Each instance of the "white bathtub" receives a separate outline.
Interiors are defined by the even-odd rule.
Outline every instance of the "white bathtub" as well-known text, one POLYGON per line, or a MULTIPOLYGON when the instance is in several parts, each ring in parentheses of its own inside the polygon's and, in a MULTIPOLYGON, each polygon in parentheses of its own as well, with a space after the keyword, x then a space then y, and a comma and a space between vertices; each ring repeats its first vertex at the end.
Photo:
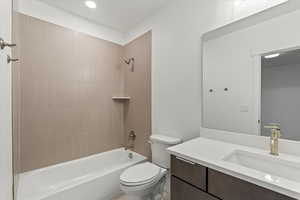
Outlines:
POLYGON ((109 200, 122 193, 119 186, 119 176, 125 169, 140 162, 143 162, 147 159, 139 154, 133 153, 133 159, 129 159, 129 151, 125 151, 124 149, 118 149, 88 157, 40 169, 20 174, 19 185, 17 195, 17 200, 109 200))

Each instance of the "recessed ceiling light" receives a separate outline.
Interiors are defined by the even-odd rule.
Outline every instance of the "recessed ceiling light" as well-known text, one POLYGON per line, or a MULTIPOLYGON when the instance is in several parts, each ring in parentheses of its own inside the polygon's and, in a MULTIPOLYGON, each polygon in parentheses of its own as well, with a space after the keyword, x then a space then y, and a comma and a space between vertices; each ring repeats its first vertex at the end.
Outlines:
POLYGON ((97 5, 94 1, 87 0, 86 2, 85 0, 85 5, 89 8, 94 9, 98 6, 97 5))
POLYGON ((235 6, 238 6, 242 3, 241 2, 240 0, 236 0, 234 3, 235 6))
POLYGON ((235 0, 234 3, 235 6, 239 6, 247 0, 235 0))
POLYGON ((274 53, 276 54, 272 54, 264 56, 267 60, 268 59, 274 58, 280 56, 280 53, 274 53))

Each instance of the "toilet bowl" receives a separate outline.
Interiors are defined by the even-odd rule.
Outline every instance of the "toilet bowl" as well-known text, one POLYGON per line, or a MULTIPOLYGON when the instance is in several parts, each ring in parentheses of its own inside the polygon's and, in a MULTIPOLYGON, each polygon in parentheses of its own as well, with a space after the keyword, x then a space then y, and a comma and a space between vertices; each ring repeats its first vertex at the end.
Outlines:
POLYGON ((166 136, 162 135, 152 135, 150 138, 151 143, 152 155, 152 159, 153 163, 147 162, 139 164, 129 168, 122 173, 120 177, 120 186, 123 192, 127 195, 128 199, 133 200, 160 200, 163 192, 166 180, 166 176, 170 165, 170 156, 166 150, 169 147, 180 143, 182 141, 180 139, 166 136))
POLYGON ((120 176, 120 184, 122 191, 126 193, 130 200, 149 200, 161 193, 164 186, 165 181, 165 177, 167 173, 167 170, 149 162, 139 164, 128 169, 120 176))

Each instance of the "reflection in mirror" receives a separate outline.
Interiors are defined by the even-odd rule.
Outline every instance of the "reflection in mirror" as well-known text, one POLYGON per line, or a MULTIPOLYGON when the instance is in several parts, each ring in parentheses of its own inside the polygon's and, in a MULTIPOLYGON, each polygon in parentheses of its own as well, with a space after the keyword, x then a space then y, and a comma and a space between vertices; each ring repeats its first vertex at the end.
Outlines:
POLYGON ((270 136, 270 130, 264 128, 264 126, 270 123, 275 123, 279 124, 283 138, 295 140, 300 140, 300 133, 299 129, 300 119, 299 115, 300 111, 300 51, 299 49, 293 50, 281 52, 274 52, 261 56, 261 134, 264 136, 270 136))

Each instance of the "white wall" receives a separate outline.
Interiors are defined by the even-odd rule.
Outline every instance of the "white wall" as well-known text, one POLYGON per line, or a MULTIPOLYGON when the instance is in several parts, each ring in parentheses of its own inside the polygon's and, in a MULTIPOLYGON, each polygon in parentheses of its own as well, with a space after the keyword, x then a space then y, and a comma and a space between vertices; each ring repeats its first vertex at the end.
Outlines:
MULTIPOLYGON (((6 48, 3 50, 0 49, 0 200, 12 200, 12 136, 12 129, 11 96, 11 65, 6 63, 6 54, 11 55, 11 51, 10 48, 6 48)), ((0 0, 0 36, 7 42, 11 42, 11 10, 12 0, 0 0)))
MULTIPOLYGON (((246 16, 260 10, 266 8, 266 1, 256 0, 256 3, 243 8, 234 6, 234 0, 200 0, 174 0, 171 4, 156 15, 139 25, 127 35, 127 41, 129 41, 142 33, 152 29, 152 100, 152 123, 153 133, 164 132, 167 134, 180 137, 184 139, 188 139, 199 135, 201 122, 201 36, 208 31, 246 16), (227 7, 223 7, 225 3, 227 7)), ((279 3, 283 1, 272 1, 272 3, 279 3)), ((268 3, 267 7, 272 5, 268 3)))
MULTIPOLYGON (((299 130, 300 118, 299 119, 300 107, 300 62, 299 64, 276 66, 262 66, 262 96, 261 106, 262 110, 261 114, 262 118, 262 125, 273 122, 274 123, 280 123, 281 130, 283 138, 289 139, 296 140, 300 141, 300 134, 299 130)), ((269 136, 270 134, 270 130, 262 128, 262 135, 269 136)))
POLYGON ((152 109, 153 133, 163 132, 186 139, 188 139, 199 135, 201 121, 201 37, 204 33, 250 15, 286 1, 287 0, 260 0, 244 1, 244 3, 239 5, 235 5, 236 0, 175 0, 166 7, 160 11, 154 16, 149 18, 127 34, 125 40, 119 39, 123 36, 102 28, 95 28, 95 24, 91 24, 59 10, 40 3, 35 0, 20 0, 20 11, 26 14, 49 21, 54 23, 97 36, 109 40, 120 43, 126 43, 149 30, 152 29, 153 38, 152 78, 152 109))
POLYGON ((18 12, 52 23, 72 29, 76 31, 80 32, 102 39, 123 45, 124 43, 124 33, 120 32, 104 26, 102 26, 84 19, 85 18, 78 17, 74 15, 57 8, 50 6, 45 3, 41 2, 37 0, 18 0, 18 8, 16 8, 18 12))
MULTIPOLYGON (((257 13, 261 12, 265 10, 284 3, 290 0, 253 0, 249 1, 241 0, 208 0, 200 2, 193 0, 189 0, 182 2, 183 1, 175 0, 170 4, 173 4, 157 13, 152 17, 147 18, 144 22, 138 25, 126 34, 125 39, 126 44, 131 41, 140 35, 148 31, 164 20, 164 13, 175 20, 177 17, 181 17, 180 14, 189 11, 185 7, 195 6, 196 7, 190 11, 200 11, 193 15, 189 19, 183 16, 182 21, 185 21, 191 25, 192 23, 196 24, 200 22, 204 22, 207 20, 201 18, 202 14, 200 13, 204 10, 210 9, 211 13, 209 18, 215 18, 219 20, 219 21, 215 23, 205 22, 210 24, 210 28, 204 32, 207 32, 225 25, 244 18, 257 13), (170 9, 169 7, 176 6, 175 4, 179 5, 180 1, 181 3, 181 7, 177 6, 177 12, 173 13, 173 15, 168 15, 170 9), (243 3, 237 6, 235 2, 240 2, 243 1, 243 3), (207 7, 205 6, 210 5, 207 7)), ((180 23, 174 21, 173 26, 181 27, 180 23)), ((201 29, 201 24, 200 23, 196 29, 201 29)))
POLYGON ((299 46, 300 42, 299 34, 300 28, 300 12, 299 10, 264 22, 205 42, 204 47, 204 123, 204 127, 244 133, 257 134, 258 117, 256 101, 258 97, 256 92, 255 83, 257 76, 254 65, 255 61, 255 55, 259 53, 299 46), (216 91, 212 93, 208 92, 211 87, 216 91), (225 87, 229 88, 229 92, 223 92, 225 87))

